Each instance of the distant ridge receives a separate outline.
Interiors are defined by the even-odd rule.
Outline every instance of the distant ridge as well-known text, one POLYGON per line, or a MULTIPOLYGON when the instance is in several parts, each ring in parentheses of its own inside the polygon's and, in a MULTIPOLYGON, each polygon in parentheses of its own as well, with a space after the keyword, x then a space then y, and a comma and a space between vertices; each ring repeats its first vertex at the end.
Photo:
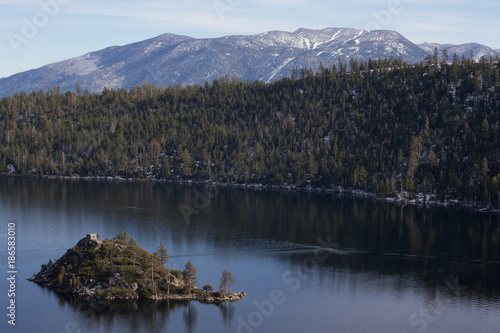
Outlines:
POLYGON ((402 58, 408 63, 420 62, 437 47, 440 51, 445 48, 449 49, 451 57, 455 51, 460 56, 469 56, 471 49, 477 58, 481 56, 497 56, 497 52, 483 45, 473 43, 460 45, 442 44, 427 44, 416 45, 395 31, 383 30, 370 31, 344 28, 328 28, 320 30, 313 30, 301 28, 294 32, 272 31, 250 36, 229 36, 207 39, 197 39, 186 36, 166 34, 147 40, 122 46, 115 46, 49 65, 0 79, 0 97, 6 96, 23 91, 28 92, 48 89, 58 86, 64 91, 76 89, 78 83, 84 91, 99 92, 105 87, 127 89, 146 83, 155 84, 159 86, 204 84, 227 75, 231 76, 235 75, 242 80, 259 80, 267 82, 289 76, 295 68, 312 68, 316 70, 321 63, 329 67, 340 59, 345 62, 354 59, 402 58))
POLYGON ((493 57, 500 55, 500 53, 486 46, 476 43, 469 43, 457 45, 449 44, 425 43, 417 45, 424 50, 429 53, 433 53, 436 47, 441 55, 443 51, 446 48, 451 59, 455 52, 460 59, 462 56, 469 57, 472 50, 474 58, 477 61, 482 57, 488 58, 493 57))

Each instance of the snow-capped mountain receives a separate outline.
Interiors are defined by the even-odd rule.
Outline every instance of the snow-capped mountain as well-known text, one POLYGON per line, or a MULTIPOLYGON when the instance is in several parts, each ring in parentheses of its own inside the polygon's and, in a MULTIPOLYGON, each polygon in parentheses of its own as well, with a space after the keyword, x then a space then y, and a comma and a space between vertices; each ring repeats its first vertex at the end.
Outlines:
POLYGON ((484 45, 473 43, 462 44, 458 45, 450 44, 425 43, 417 45, 429 54, 433 54, 436 48, 437 48, 441 58, 443 49, 447 49, 449 56, 449 60, 450 62, 455 52, 460 60, 463 56, 469 58, 472 50, 475 61, 478 61, 481 57, 485 57, 487 59, 490 57, 495 57, 500 54, 500 53, 484 45))
MULTIPOLYGON (((290 75, 295 68, 311 68, 316 71, 320 64, 330 66, 342 59, 345 63, 352 59, 403 58, 408 64, 423 61, 428 54, 434 52, 434 44, 416 45, 395 31, 381 30, 371 31, 343 28, 329 28, 321 30, 301 29, 293 32, 272 31, 250 36, 230 36, 208 39, 197 39, 185 36, 166 34, 147 40, 123 46, 114 46, 78 57, 0 79, 0 97, 22 91, 31 92, 60 86, 62 91, 75 90, 77 84, 91 92, 100 91, 105 87, 112 88, 129 88, 146 83, 153 83, 159 86, 204 84, 227 75, 231 76, 235 74, 242 80, 259 80, 267 82, 290 75)), ((484 53, 478 44, 466 44, 474 48, 474 53, 477 57, 484 53)), ((465 54, 471 53, 466 46, 461 46, 465 54)))

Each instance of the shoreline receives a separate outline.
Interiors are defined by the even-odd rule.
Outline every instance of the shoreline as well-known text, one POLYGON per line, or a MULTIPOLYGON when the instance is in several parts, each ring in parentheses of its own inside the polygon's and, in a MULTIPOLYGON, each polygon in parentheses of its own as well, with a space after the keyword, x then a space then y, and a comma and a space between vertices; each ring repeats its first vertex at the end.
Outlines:
MULTIPOLYGON (((47 287, 52 290, 57 294, 72 296, 84 299, 93 299, 99 301, 135 301, 135 302, 143 300, 160 301, 195 301, 206 304, 218 304, 226 302, 236 302, 245 298, 247 294, 244 292, 234 292, 221 296, 216 296, 217 292, 212 292, 207 295, 202 294, 199 292, 195 292, 190 295, 182 294, 172 294, 169 296, 165 294, 161 294, 145 297, 114 297, 116 296, 108 297, 101 297, 89 292, 84 292, 73 290, 63 290, 51 287, 47 287)), ((25 280, 39 284, 33 278, 31 278, 25 280)), ((200 291, 202 290, 198 289, 196 290, 200 291)))
POLYGON ((346 195, 357 198, 362 198, 389 203, 393 203, 405 206, 450 208, 475 212, 480 213, 500 214, 500 209, 480 201, 453 198, 443 201, 435 199, 428 195, 424 196, 421 192, 416 194, 416 199, 409 199, 399 195, 396 197, 382 197, 370 192, 340 186, 330 187, 313 187, 309 185, 305 186, 291 185, 273 185, 258 183, 260 184, 250 183, 252 184, 227 183, 204 180, 184 180, 158 179, 150 178, 140 179, 106 176, 50 176, 46 175, 26 176, 14 174, 9 174, 1 173, 0 177, 11 178, 48 180, 60 180, 102 182, 127 183, 161 183, 187 185, 194 185, 215 186, 223 188, 233 188, 249 190, 268 190, 292 192, 320 193, 346 195))

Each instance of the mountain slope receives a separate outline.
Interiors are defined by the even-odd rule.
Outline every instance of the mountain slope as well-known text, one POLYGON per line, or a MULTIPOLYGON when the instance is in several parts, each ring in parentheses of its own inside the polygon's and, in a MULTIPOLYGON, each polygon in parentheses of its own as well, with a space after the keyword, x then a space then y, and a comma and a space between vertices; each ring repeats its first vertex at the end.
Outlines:
POLYGON ((312 68, 316 70, 321 63, 330 66, 341 58, 345 63, 352 59, 402 58, 409 63, 421 62, 434 47, 417 46, 395 31, 380 30, 374 31, 340 28, 329 28, 321 30, 311 30, 302 28, 294 32, 272 31, 250 36, 230 36, 208 39, 197 39, 185 36, 166 34, 147 40, 123 46, 116 46, 11 76, 0 80, 0 97, 10 95, 22 91, 28 92, 48 89, 59 85, 62 91, 75 90, 77 84, 92 92, 100 92, 104 87, 128 89, 146 83, 154 83, 159 86, 204 84, 227 75, 236 74, 240 80, 259 80, 267 82, 291 75, 294 68, 312 68))

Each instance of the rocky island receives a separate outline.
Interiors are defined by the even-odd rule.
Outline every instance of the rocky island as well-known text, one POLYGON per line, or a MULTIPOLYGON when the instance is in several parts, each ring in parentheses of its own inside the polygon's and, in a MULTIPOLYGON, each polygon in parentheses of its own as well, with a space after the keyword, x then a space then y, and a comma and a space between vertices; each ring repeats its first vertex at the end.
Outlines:
POLYGON ((171 299, 178 300, 195 300, 207 303, 221 303, 227 301, 233 302, 241 299, 247 295, 243 292, 231 293, 231 287, 235 284, 232 272, 224 270, 221 277, 219 291, 214 291, 212 286, 206 285, 201 289, 196 288, 197 271, 189 260, 184 270, 169 270, 164 266, 168 261, 168 254, 162 242, 157 252, 151 253, 140 247, 133 238, 129 238, 127 232, 122 231, 114 238, 101 241, 98 234, 89 234, 70 249, 59 259, 54 262, 50 261, 46 264, 42 264, 40 272, 27 279, 42 286, 50 288, 59 293, 110 300, 142 299, 165 300, 171 299))

